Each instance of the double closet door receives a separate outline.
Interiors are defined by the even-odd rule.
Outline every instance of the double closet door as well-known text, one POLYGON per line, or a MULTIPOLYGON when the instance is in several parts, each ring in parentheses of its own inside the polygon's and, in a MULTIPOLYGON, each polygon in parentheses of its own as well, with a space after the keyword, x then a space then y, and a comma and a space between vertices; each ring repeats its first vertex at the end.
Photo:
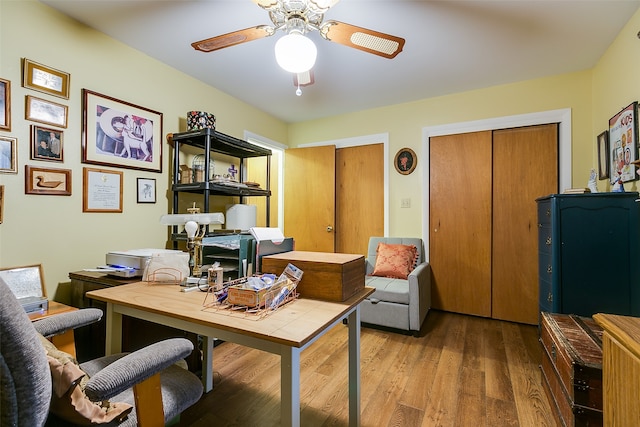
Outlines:
POLYGON ((536 198, 558 192, 558 124, 549 124, 528 127, 432 137, 429 143, 429 200, 430 209, 429 254, 432 273, 432 307, 442 310, 531 324, 538 324, 538 266, 536 198))

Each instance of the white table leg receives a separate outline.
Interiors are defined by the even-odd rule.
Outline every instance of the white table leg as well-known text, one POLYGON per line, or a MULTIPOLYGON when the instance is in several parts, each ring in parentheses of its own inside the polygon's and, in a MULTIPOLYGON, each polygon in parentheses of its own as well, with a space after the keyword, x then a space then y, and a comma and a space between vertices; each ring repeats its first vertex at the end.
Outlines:
POLYGON ((300 427, 300 357, 301 349, 290 347, 283 345, 281 353, 281 425, 288 427, 300 427))
POLYGON ((360 425, 360 385, 361 381, 360 360, 360 306, 358 305, 353 312, 348 315, 349 357, 349 426, 356 427, 360 425))
POLYGON ((202 372, 202 381, 204 388, 204 393, 211 391, 213 388, 213 360, 214 338, 203 336, 203 349, 202 372))
POLYGON ((121 352, 122 346, 122 315, 114 311, 112 303, 107 303, 106 310, 106 334, 105 353, 108 355, 121 352))

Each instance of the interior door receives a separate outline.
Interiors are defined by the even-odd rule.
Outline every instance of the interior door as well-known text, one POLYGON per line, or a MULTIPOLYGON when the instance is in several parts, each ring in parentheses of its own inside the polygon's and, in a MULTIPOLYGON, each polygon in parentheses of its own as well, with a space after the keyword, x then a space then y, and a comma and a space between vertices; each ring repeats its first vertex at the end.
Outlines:
POLYGON ((284 171, 284 232, 285 236, 294 238, 295 249, 301 251, 334 252, 335 246, 334 236, 335 216, 335 145, 329 145, 307 148, 294 148, 285 150, 284 171))
POLYGON ((384 236, 384 145, 380 143, 340 148, 336 152, 336 252, 367 255, 369 236, 384 236))
POLYGON ((491 317, 491 243, 492 181, 492 131, 484 131, 464 134, 442 136, 430 138, 429 192, 430 196, 430 215, 429 250, 432 275, 432 305, 435 309, 491 317))
POLYGON ((558 192, 558 128, 557 124, 543 125, 493 131, 493 177, 494 181, 493 200, 492 312, 492 318, 531 324, 538 324, 538 227, 536 198, 558 192))

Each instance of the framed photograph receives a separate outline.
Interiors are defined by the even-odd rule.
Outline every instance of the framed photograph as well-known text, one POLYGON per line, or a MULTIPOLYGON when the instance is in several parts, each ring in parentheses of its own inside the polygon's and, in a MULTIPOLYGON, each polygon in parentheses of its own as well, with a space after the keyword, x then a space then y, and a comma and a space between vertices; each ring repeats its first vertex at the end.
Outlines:
POLYGON ((403 175, 408 175, 412 173, 415 169, 417 164, 417 157, 414 151, 408 148, 401 148, 396 154, 394 160, 394 164, 397 172, 403 175))
POLYGON ((598 175, 599 179, 606 179, 610 177, 609 166, 609 144, 608 131, 605 131, 598 135, 597 139, 598 159, 598 175))
POLYGON ((71 196, 71 170, 61 169, 47 168, 29 165, 25 165, 25 194, 54 195, 67 196, 71 196))
POLYGON ((4 199, 4 185, 0 185, 0 225, 3 221, 3 217, 4 199))
POLYGON ((68 107, 64 105, 27 95, 26 98, 26 102, 25 119, 33 121, 65 128, 67 127, 68 107))
POLYGON ((9 80, 0 79, 0 130, 11 131, 11 85, 9 80))
POLYGON ((63 162, 63 132, 57 129, 53 129, 35 125, 31 125, 31 160, 41 160, 63 162))
POLYGON ((85 89, 83 89, 82 158, 83 163, 150 171, 162 173, 162 135, 163 117, 161 113, 85 89))
POLYGON ((638 159, 638 134, 637 111, 637 102, 633 102, 609 120, 609 127, 608 132, 610 159, 609 158, 610 170, 610 177, 614 182, 619 179, 623 182, 634 181, 640 179, 636 173, 636 164, 632 163, 638 159))
POLYGON ((0 136, 0 173, 17 173, 17 138, 13 137, 8 137, 0 136))
POLYGON ((137 178, 137 203, 156 203, 156 179, 142 178, 137 178))
POLYGON ((0 278, 6 283, 17 298, 38 297, 46 297, 46 288, 44 284, 44 277, 42 264, 29 265, 18 267, 8 267, 0 268, 0 278))
POLYGON ((122 199, 123 189, 123 172, 108 170, 89 168, 84 167, 83 170, 83 212, 92 212, 123 213, 122 199))
POLYGON ((23 60, 23 79, 22 83, 23 87, 67 99, 69 98, 70 74, 32 61, 25 58, 23 60))

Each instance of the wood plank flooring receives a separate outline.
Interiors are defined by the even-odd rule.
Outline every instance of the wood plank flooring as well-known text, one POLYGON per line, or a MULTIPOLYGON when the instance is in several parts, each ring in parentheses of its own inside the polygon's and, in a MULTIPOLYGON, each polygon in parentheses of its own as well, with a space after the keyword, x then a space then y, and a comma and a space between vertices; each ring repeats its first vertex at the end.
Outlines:
MULTIPOLYGON (((537 327, 431 310, 418 337, 363 327, 361 335, 361 426, 366 427, 397 426, 401 427, 464 426, 482 427, 519 426, 530 427, 555 426, 550 407, 542 387, 539 366, 541 355, 537 327)), ((278 356, 230 343, 223 343, 214 349, 214 389, 181 415, 181 427, 237 426, 278 426, 280 418, 280 373, 278 356)), ((348 426, 347 341, 347 327, 340 323, 301 354, 301 426, 348 426)))

